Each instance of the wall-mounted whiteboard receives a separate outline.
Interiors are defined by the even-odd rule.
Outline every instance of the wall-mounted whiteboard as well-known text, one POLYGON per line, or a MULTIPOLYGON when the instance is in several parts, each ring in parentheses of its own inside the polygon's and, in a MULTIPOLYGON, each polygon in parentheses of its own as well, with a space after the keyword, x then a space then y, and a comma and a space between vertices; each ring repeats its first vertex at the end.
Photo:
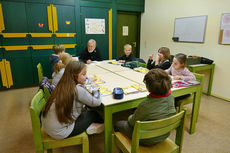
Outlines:
POLYGON ((173 39, 174 41, 187 42, 204 42, 205 33, 207 20, 207 16, 205 15, 203 16, 195 16, 191 17, 177 18, 175 19, 174 28, 174 32, 173 39))

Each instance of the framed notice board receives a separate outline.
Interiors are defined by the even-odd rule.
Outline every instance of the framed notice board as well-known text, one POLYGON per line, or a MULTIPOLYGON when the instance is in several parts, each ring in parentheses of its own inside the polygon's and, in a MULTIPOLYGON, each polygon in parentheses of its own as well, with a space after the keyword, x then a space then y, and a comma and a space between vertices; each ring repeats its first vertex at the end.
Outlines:
POLYGON ((207 15, 202 15, 204 16, 196 16, 180 18, 175 18, 174 27, 174 34, 172 39, 175 41, 182 42, 204 42, 205 33, 207 20, 207 15))
POLYGON ((222 44, 230 44, 230 13, 223 13, 221 19, 220 31, 219 38, 219 43, 222 44))

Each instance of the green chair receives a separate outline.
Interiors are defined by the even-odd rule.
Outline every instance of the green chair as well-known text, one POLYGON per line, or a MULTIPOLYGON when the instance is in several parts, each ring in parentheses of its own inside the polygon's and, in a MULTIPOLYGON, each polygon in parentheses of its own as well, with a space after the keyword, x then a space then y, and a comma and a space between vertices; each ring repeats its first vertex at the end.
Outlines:
POLYGON ((115 149, 115 144, 122 152, 127 153, 181 153, 183 140, 185 124, 186 115, 186 111, 182 111, 177 114, 168 118, 159 120, 151 121, 137 121, 135 124, 132 136, 132 139, 130 139, 126 136, 120 132, 116 132, 112 135, 113 137, 113 145, 112 147, 114 153, 115 149), (148 138, 155 137, 165 134, 173 130, 176 129, 176 135, 175 142, 168 138, 161 142, 155 145, 147 146, 139 146, 139 140, 148 138))
POLYGON ((43 89, 45 101, 47 101, 50 96, 50 94, 47 87, 45 86, 43 86, 43 89))
POLYGON ((39 62, 37 66, 38 76, 38 78, 39 84, 44 76, 43 73, 43 69, 41 64, 39 62))
POLYGON ((38 93, 34 96, 31 102, 30 110, 30 114, 32 123, 32 127, 34 139, 34 142, 36 153, 44 153, 44 152, 46 149, 48 153, 52 152, 52 149, 62 147, 75 145, 80 144, 82 144, 82 152, 85 153, 89 153, 89 146, 88 135, 84 132, 76 136, 65 139, 60 140, 56 140, 47 135, 41 127, 39 116, 40 113, 46 102, 43 91, 40 89, 38 93))
MULTIPOLYGON (((192 95, 182 100, 176 102, 176 107, 177 105, 178 109, 179 112, 183 110, 183 106, 187 104, 193 103, 195 99, 194 98, 194 94, 192 94, 192 95)), ((195 76, 197 81, 199 81, 201 85, 201 91, 202 91, 204 80, 204 75, 202 74, 193 73, 195 76)))

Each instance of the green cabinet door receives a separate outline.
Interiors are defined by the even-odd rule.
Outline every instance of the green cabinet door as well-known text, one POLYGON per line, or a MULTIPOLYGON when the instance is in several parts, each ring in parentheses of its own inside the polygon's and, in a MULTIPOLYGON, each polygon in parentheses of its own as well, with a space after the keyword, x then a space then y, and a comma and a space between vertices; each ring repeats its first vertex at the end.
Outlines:
MULTIPOLYGON (((5 33, 26 33, 28 32, 26 15, 25 8, 25 3, 21 2, 10 2, 4 1, 0 3, 2 4, 2 6, 3 16, 5 28, 6 29, 2 32, 5 33)), ((28 45, 29 43, 28 37, 24 37, 26 38, 3 38, 2 41, 2 45, 5 46, 24 45, 28 45)))
MULTIPOLYGON (((76 21, 75 12, 75 8, 74 6, 60 5, 54 5, 55 8, 56 6, 57 11, 57 15, 58 31, 55 32, 58 33, 67 33, 68 36, 68 33, 76 33, 76 21)), ((77 44, 76 39, 77 36, 76 35, 73 37, 55 37, 55 44, 77 44)), ((66 51, 72 55, 76 55, 76 48, 67 48, 66 51)))
POLYGON ((24 50, 19 50, 21 51, 9 51, 5 52, 5 59, 10 62, 11 71, 12 75, 13 83, 13 87, 19 87, 26 86, 34 84, 33 74, 32 67, 32 63, 30 51, 28 50, 22 51, 24 50))
MULTIPOLYGON (((28 25, 28 31, 31 33, 46 33, 48 34, 53 32, 51 31, 49 31, 48 19, 47 6, 49 6, 49 4, 30 3, 29 3, 26 3, 26 10, 28 25)), ((31 35, 29 40, 31 45, 41 45, 54 44, 54 37, 33 37, 31 35)))
POLYGON ((37 66, 38 63, 41 63, 43 70, 43 75, 49 78, 52 78, 52 70, 51 65, 49 61, 49 57, 53 52, 53 50, 51 49, 43 49, 41 50, 32 50, 32 57, 33 65, 32 63, 33 67, 33 74, 35 82, 36 83, 38 83, 38 79, 37 66))
MULTIPOLYGON (((27 3, 26 6, 26 10, 28 22, 28 28, 30 33, 44 33, 48 34, 53 32, 49 31, 48 18, 47 7, 51 4, 33 3, 27 3)), ((51 72, 51 66, 49 62, 49 57, 53 52, 53 50, 44 48, 45 49, 35 49, 31 48, 32 64, 34 82, 37 84, 38 83, 37 64, 40 63, 42 64, 44 73, 44 76, 46 76, 51 79, 52 70, 51 72)), ((55 36, 53 35, 50 37, 34 37, 30 36, 30 43, 32 46, 35 45, 51 45, 55 44, 55 36)))
POLYGON ((108 47, 108 14, 109 8, 100 8, 82 7, 80 8, 81 14, 81 22, 82 40, 81 49, 85 49, 83 48, 87 47, 87 43, 89 39, 95 39, 97 44, 97 47, 100 49, 101 53, 103 59, 108 59, 109 52, 108 47), (86 18, 95 19, 104 19, 105 21, 105 34, 86 34, 85 29, 85 20, 86 18))

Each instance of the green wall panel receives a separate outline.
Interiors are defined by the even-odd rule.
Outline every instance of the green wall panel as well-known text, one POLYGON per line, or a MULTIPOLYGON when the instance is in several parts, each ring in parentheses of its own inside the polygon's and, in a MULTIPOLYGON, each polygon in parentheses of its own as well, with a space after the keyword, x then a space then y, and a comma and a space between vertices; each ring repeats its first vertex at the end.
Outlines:
POLYGON ((85 1, 98 2, 112 2, 114 0, 79 0, 81 1, 85 1))
POLYGON ((4 19, 5 29, 3 32, 6 33, 23 33, 28 32, 27 23, 25 8, 25 3, 13 2, 2 2, 3 15, 4 19))
POLYGON ((47 0, 49 3, 54 4, 68 5, 74 5, 74 1, 76 0, 47 0))
POLYGON ((52 49, 45 49, 41 50, 32 50, 32 59, 33 65, 32 63, 33 67, 33 74, 35 82, 36 83, 38 83, 38 80, 37 67, 36 67, 38 63, 42 63, 41 64, 43 68, 43 72, 44 76, 49 77, 47 78, 52 78, 52 70, 51 65, 49 61, 49 56, 54 53, 52 49))
POLYGON ((2 45, 5 46, 9 46, 24 45, 29 45, 29 40, 28 36, 24 38, 2 38, 2 45))
POLYGON ((51 31, 49 31, 48 26, 47 8, 48 4, 43 4, 27 3, 26 6, 26 10, 28 26, 28 31, 32 33, 51 33, 51 31))
POLYGON ((108 14, 109 8, 97 8, 85 7, 81 7, 81 14, 82 14, 81 18, 82 40, 82 45, 81 43, 82 49, 86 47, 87 47, 87 43, 89 39, 95 39, 97 43, 97 47, 100 49, 103 59, 108 59, 108 14), (85 34, 85 18, 101 19, 105 19, 105 34, 85 34))
POLYGON ((51 45, 55 44, 54 37, 48 38, 36 38, 30 37, 29 40, 30 44, 33 45, 44 45, 53 44, 51 45))
POLYGON ((75 11, 73 6, 54 5, 57 9, 58 31, 56 32, 61 33, 75 33, 76 31, 76 26, 75 15, 75 11))
POLYGON ((64 51, 74 56, 78 55, 76 53, 76 48, 68 48, 64 51))
POLYGON ((10 62, 11 69, 13 80, 13 87, 27 86, 33 84, 34 84, 33 74, 32 67, 32 62, 30 52, 31 51, 27 50, 25 51, 9 51, 5 52, 5 56, 6 60, 10 62))

